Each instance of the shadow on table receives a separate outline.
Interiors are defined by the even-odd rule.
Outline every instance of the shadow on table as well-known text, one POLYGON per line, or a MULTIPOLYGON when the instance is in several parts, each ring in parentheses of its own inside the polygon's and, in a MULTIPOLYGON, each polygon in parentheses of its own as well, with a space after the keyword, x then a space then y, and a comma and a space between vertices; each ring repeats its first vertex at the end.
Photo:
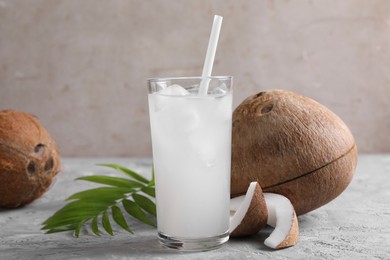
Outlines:
POLYGON ((275 251, 264 245, 264 242, 266 238, 270 235, 273 230, 272 228, 267 226, 258 232, 257 234, 245 237, 234 238, 230 238, 229 242, 229 246, 232 247, 242 248, 243 247, 249 247, 251 251, 252 250, 271 251, 275 251))
MULTIPOLYGON (((8 242, 8 249, 5 256, 18 256, 18 259, 122 259, 127 259, 131 258, 142 259, 160 258, 163 259, 184 259, 190 257, 192 253, 188 253, 162 247, 158 241, 157 237, 156 230, 140 223, 134 222, 133 224, 136 234, 132 235, 122 231, 116 232, 116 236, 110 236, 106 234, 99 237, 94 236, 90 233, 84 233, 78 238, 74 238, 71 232, 67 232, 48 235, 39 234, 26 237, 19 237, 14 236, 12 241, 8 242)), ((236 238, 230 238, 229 242, 220 249, 207 252, 207 256, 212 256, 216 259, 220 259, 225 253, 258 252, 267 252, 274 251, 264 245, 264 241, 271 233, 274 230, 268 226, 254 235, 246 237, 236 238)), ((305 222, 310 226, 311 218, 307 218, 305 222)))
MULTIPOLYGON (((113 237, 109 236, 95 237, 87 235, 80 238, 63 237, 58 236, 53 240, 48 240, 43 243, 32 245, 32 244, 19 250, 18 255, 23 259, 37 259, 41 258, 46 259, 119 259, 123 258, 150 259, 155 257, 170 258, 181 258, 190 257, 192 253, 173 250, 162 247, 159 242, 156 235, 148 233, 147 235, 128 236, 123 234, 120 234, 113 237)), ((264 245, 264 241, 269 235, 272 230, 266 228, 255 235, 242 238, 231 238, 225 246, 217 250, 209 251, 213 254, 218 254, 218 251, 233 251, 237 250, 241 251, 247 248, 251 251, 256 250, 261 250, 268 251, 269 249, 264 245)))
POLYGON ((26 248, 20 249, 17 255, 21 257, 20 259, 92 259, 117 259, 121 257, 143 259, 147 259, 147 256, 157 256, 171 255, 174 251, 163 248, 155 237, 136 238, 128 237, 127 239, 123 237, 119 238, 115 237, 100 238, 92 237, 81 239, 58 241, 48 241, 44 245, 36 246, 36 248, 26 248))

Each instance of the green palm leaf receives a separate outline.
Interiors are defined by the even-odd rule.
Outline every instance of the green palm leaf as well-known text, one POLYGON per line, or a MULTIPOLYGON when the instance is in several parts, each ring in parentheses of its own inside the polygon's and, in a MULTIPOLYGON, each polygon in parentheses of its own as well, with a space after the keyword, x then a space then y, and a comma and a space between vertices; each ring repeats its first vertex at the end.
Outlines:
POLYGON ((128 232, 133 233, 127 222, 125 217, 122 212, 121 207, 133 218, 144 223, 156 227, 155 223, 147 216, 146 212, 152 215, 156 216, 156 210, 155 203, 146 196, 155 197, 154 174, 152 170, 152 179, 148 180, 136 173, 122 166, 113 164, 103 164, 102 166, 113 168, 125 174, 129 178, 125 178, 106 176, 86 176, 75 179, 107 185, 109 186, 95 188, 79 192, 70 196, 65 200, 70 202, 56 212, 42 223, 42 230, 45 230, 47 234, 68 231, 74 231, 75 237, 79 237, 81 231, 85 225, 90 225, 92 231, 96 236, 100 236, 99 223, 99 219, 104 230, 110 235, 114 235, 110 219, 110 214, 117 225, 128 232))
POLYGON ((119 165, 113 164, 98 164, 98 165, 112 168, 120 171, 126 174, 130 177, 134 179, 144 183, 147 184, 149 183, 149 180, 148 180, 142 176, 129 169, 119 165))
POLYGON ((95 201, 97 200, 101 201, 114 200, 123 196, 127 193, 135 192, 133 191, 135 190, 131 188, 111 187, 99 187, 101 188, 97 188, 84 191, 74 194, 68 198, 67 199, 67 200, 71 200, 78 199, 95 201))
POLYGON ((155 184, 155 180, 154 167, 152 167, 152 178, 149 182, 149 186, 154 186, 155 184))
POLYGON ((48 234, 62 232, 73 230, 75 230, 75 226, 74 225, 71 225, 62 227, 58 228, 54 228, 50 229, 45 233, 48 234))
POLYGON ((109 218, 108 212, 106 209, 103 213, 102 218, 102 224, 104 228, 107 232, 108 233, 113 236, 114 235, 113 233, 111 224, 109 218))
POLYGON ((117 177, 105 176, 101 176, 97 175, 95 176, 86 176, 75 179, 78 180, 84 180, 97 183, 109 185, 118 187, 133 188, 140 188, 144 186, 145 185, 137 181, 134 181, 127 179, 117 177))
POLYGON ((79 236, 81 229, 86 221, 88 221, 88 219, 86 219, 78 223, 75 227, 75 233, 74 231, 75 237, 79 237, 79 236))
POLYGON ((154 187, 145 187, 141 188, 141 191, 148 195, 152 197, 155 197, 155 191, 154 187))
POLYGON ((91 228, 93 232, 96 236, 100 236, 100 232, 98 226, 98 216, 96 215, 93 219, 91 224, 91 228))
POLYGON ((124 229, 131 233, 133 233, 131 229, 129 227, 122 213, 120 208, 116 206, 112 206, 111 211, 112 209, 112 214, 113 218, 117 224, 123 228, 124 229))
POLYGON ((143 209, 147 212, 153 215, 154 216, 156 216, 156 208, 155 203, 146 197, 142 195, 138 194, 132 194, 132 196, 135 202, 143 209))
POLYGON ((139 205, 134 202, 130 200, 124 199, 122 202, 123 206, 127 213, 144 223, 145 223, 154 227, 156 227, 155 223, 149 219, 145 213, 139 205))

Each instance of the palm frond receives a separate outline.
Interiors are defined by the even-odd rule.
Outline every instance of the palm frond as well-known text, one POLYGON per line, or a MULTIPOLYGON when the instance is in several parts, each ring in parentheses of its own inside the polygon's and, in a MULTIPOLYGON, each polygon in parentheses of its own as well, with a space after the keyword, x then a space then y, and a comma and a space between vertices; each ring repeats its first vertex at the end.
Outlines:
POLYGON ((156 216, 156 208, 155 203, 148 197, 155 198, 154 173, 152 169, 152 179, 148 180, 139 174, 122 166, 114 164, 100 164, 103 166, 118 170, 120 172, 125 174, 127 178, 114 177, 97 175, 93 176, 86 176, 75 179, 107 185, 108 186, 95 188, 75 193, 65 200, 70 202, 56 212, 42 223, 42 230, 45 230, 47 234, 69 231, 74 231, 75 237, 79 237, 81 229, 89 224, 93 233, 97 236, 101 235, 99 227, 104 229, 107 233, 113 236, 114 234, 110 219, 110 215, 117 225, 128 232, 133 233, 123 213, 125 212, 129 216, 148 225, 155 227, 155 223, 148 215, 156 216))

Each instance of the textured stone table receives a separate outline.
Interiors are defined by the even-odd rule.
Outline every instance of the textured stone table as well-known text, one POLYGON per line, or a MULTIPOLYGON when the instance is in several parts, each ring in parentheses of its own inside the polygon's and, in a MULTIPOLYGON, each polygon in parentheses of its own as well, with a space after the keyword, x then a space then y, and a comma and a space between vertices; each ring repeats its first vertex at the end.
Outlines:
POLYGON ((84 181, 73 181, 77 177, 93 174, 106 174, 115 175, 115 171, 94 165, 98 163, 119 163, 150 177, 151 159, 121 159, 115 158, 95 159, 63 159, 63 172, 57 177, 56 182, 44 196, 30 205, 19 209, 0 211, 0 260, 17 259, 269 259, 390 259, 390 155, 364 155, 359 158, 357 171, 352 182, 345 192, 335 200, 319 209, 299 217, 300 233, 300 241, 298 245, 283 250, 275 251, 266 248, 262 243, 272 230, 268 228, 251 237, 243 239, 232 239, 220 249, 202 253, 182 253, 162 248, 156 238, 156 230, 135 221, 129 221, 136 234, 132 235, 117 228, 115 237, 107 235, 96 237, 90 234, 84 234, 79 238, 74 238, 69 232, 46 235, 40 230, 43 221, 64 205, 64 199, 73 193, 90 188, 94 185, 84 181))

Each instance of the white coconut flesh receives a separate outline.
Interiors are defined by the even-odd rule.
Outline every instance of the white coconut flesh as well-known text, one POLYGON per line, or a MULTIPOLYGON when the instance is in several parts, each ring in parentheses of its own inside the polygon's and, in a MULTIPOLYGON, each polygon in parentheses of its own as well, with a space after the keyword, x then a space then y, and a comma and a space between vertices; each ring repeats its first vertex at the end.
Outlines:
POLYGON ((230 222, 229 233, 232 233, 242 221, 244 218, 248 210, 254 194, 257 182, 251 182, 247 191, 246 195, 239 196, 231 199, 230 202, 230 222))
POLYGON ((267 224, 275 228, 268 238, 265 240, 264 244, 269 247, 274 248, 279 248, 294 245, 290 243, 284 245, 280 245, 285 241, 288 236, 293 236, 294 244, 296 243, 298 234, 296 231, 292 230, 293 224, 297 225, 296 215, 293 206, 289 200, 285 197, 281 195, 272 193, 264 193, 265 198, 268 210, 268 217, 267 224), (291 231, 296 234, 290 234, 290 230, 291 231))

